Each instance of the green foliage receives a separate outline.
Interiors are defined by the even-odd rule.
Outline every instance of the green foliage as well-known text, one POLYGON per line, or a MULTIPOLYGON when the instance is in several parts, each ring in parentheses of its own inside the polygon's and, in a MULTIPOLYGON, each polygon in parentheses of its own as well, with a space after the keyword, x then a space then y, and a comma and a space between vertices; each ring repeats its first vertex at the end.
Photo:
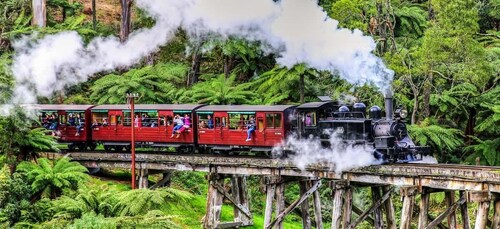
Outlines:
POLYGON ((313 90, 313 83, 309 79, 314 77, 318 77, 319 73, 314 69, 308 67, 304 64, 299 64, 290 68, 278 66, 262 74, 255 80, 252 83, 256 89, 257 94, 261 95, 260 104, 276 104, 285 103, 288 101, 299 102, 299 87, 302 75, 304 78, 305 94, 313 90))
POLYGON ((100 215, 96 215, 95 213, 87 213, 82 216, 82 218, 75 220, 73 224, 68 227, 68 228, 73 229, 79 229, 83 228, 90 229, 112 229, 117 228, 117 226, 115 222, 105 218, 104 217, 100 215))
POLYGON ((395 7, 394 13, 396 17, 396 36, 400 36, 421 37, 423 34, 426 27, 427 21, 426 16, 426 12, 420 5, 412 3, 407 2, 403 2, 400 6, 395 7))
POLYGON ((32 119, 32 116, 28 116, 20 107, 14 107, 9 115, 5 117, 0 117, 0 153, 6 156, 7 162, 11 167, 11 172, 14 172, 17 164, 21 161, 37 157, 37 151, 58 151, 54 136, 47 135, 48 131, 42 128, 32 128, 32 123, 36 123, 37 121, 32 119))
POLYGON ((225 74, 221 74, 216 76, 207 75, 203 77, 208 78, 208 79, 193 86, 192 90, 186 92, 184 96, 187 99, 191 99, 188 101, 193 102, 207 104, 220 104, 224 105, 235 104, 250 104, 255 94, 249 90, 251 84, 247 83, 238 84, 235 80, 235 75, 231 75, 226 78, 225 74))
POLYGON ((2 104, 7 103, 13 92, 12 90, 14 82, 12 73, 10 69, 11 59, 11 55, 7 52, 1 55, 0 56, 0 104, 2 104))
POLYGON ((369 20, 370 22, 370 17, 376 14, 375 6, 374 1, 352 0, 338 0, 333 3, 329 15, 333 18, 339 21, 339 26, 344 28, 355 29, 359 29, 363 31, 367 31, 369 20))
POLYGON ((475 139, 478 143, 474 145, 468 146, 465 150, 473 153, 466 158, 466 162, 473 164, 477 163, 475 160, 479 157, 481 164, 485 164, 491 166, 500 165, 500 154, 497 152, 500 152, 500 136, 495 139, 491 140, 485 140, 475 139))
POLYGON ((24 213, 29 210, 31 205, 29 199, 31 195, 32 191, 29 185, 23 179, 21 175, 16 173, 11 176, 8 171, 7 167, 3 167, 0 171, 0 224, 4 224, 11 225, 24 219, 26 219, 24 213))
POLYGON ((76 190, 82 182, 88 179, 87 169, 77 162, 71 162, 68 157, 63 157, 53 162, 45 158, 40 158, 37 164, 30 162, 23 162, 18 167, 18 171, 25 173, 31 183, 32 190, 36 197, 42 196, 43 197, 49 197, 53 199, 61 195, 63 190, 67 188, 76 190))
POLYGON ((187 67, 181 64, 162 64, 151 66, 147 66, 143 68, 130 70, 122 75, 111 74, 103 77, 96 81, 91 88, 92 92, 90 96, 91 100, 99 104, 111 104, 126 103, 126 93, 139 93, 138 103, 167 103, 171 102, 171 95, 174 95, 180 85, 184 82, 184 78, 187 73, 187 67))
POLYGON ((77 197, 67 196, 62 196, 54 201, 54 205, 52 209, 56 213, 55 217, 67 219, 76 219, 82 217, 83 214, 88 213, 93 213, 107 217, 111 217, 116 216, 114 210, 118 200, 116 199, 117 191, 109 188, 105 185, 102 185, 93 189, 91 188, 79 189, 77 197))
POLYGON ((447 151, 449 152, 463 145, 463 140, 461 139, 462 133, 460 130, 455 129, 451 128, 447 128, 437 125, 429 124, 429 121, 425 121, 418 125, 409 125, 408 128, 410 135, 415 142, 421 145, 429 145, 433 147, 433 149, 439 152, 443 151, 447 151))
POLYGON ((180 204, 192 198, 192 195, 184 191, 174 189, 170 188, 162 188, 153 190, 145 189, 138 189, 127 191, 120 193, 118 199, 118 203, 115 207, 120 216, 133 216, 142 215, 152 210, 159 210, 167 208, 171 204, 180 204))

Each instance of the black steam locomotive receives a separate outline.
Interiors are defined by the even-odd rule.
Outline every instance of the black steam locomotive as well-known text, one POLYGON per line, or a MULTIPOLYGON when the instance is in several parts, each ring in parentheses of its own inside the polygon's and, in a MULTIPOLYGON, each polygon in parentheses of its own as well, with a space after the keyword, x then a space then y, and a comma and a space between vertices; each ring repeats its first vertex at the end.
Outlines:
POLYGON ((362 103, 355 103, 351 106, 343 105, 330 101, 307 103, 297 107, 297 125, 295 128, 300 137, 305 138, 313 136, 319 138, 323 146, 330 147, 332 134, 336 137, 341 139, 346 147, 358 145, 367 145, 373 147, 375 157, 389 163, 421 160, 423 156, 428 155, 430 150, 428 146, 416 146, 413 142, 408 134, 407 128, 404 122, 408 112, 399 106, 394 112, 392 94, 387 94, 385 100, 385 109, 386 118, 382 117, 382 109, 378 106, 373 106, 368 110, 369 117, 366 117, 366 106, 362 103))

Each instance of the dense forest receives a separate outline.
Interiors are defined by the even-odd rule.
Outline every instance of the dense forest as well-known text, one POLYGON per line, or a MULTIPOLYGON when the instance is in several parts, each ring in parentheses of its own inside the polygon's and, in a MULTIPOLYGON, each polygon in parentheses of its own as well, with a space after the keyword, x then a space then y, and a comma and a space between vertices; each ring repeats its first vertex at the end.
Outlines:
MULTIPOLYGON (((409 112, 408 122, 411 136, 421 145, 429 145, 439 162, 490 165, 500 165, 500 16, 500 0, 320 0, 318 4, 330 18, 337 20, 339 27, 361 31, 364 35, 373 37, 376 46, 373 52, 395 73, 391 84, 397 103, 403 105, 409 112)), ((249 40, 241 37, 193 36, 182 28, 177 28, 169 41, 130 66, 119 66, 111 70, 93 72, 84 80, 73 77, 66 72, 57 73, 61 81, 73 83, 49 86, 57 89, 49 94, 36 87, 37 103, 94 104, 117 104, 126 102, 125 94, 130 92, 139 93, 138 103, 150 104, 171 103, 237 104, 298 104, 317 100, 317 96, 326 95, 343 102, 362 101, 368 106, 376 105, 383 106, 383 95, 375 82, 356 83, 345 78, 338 72, 319 69, 304 63, 284 67, 277 60, 277 54, 261 48, 264 44, 254 39, 249 40)), ((2 169, 0 173, 0 222, 2 226, 72 228, 92 227, 99 228, 134 227, 190 228, 199 224, 198 214, 202 216, 204 200, 198 196, 206 191, 202 174, 179 174, 177 179, 190 182, 173 183, 174 188, 164 188, 153 190, 129 190, 126 185, 98 180, 87 175, 85 168, 65 158, 53 161, 37 157, 37 152, 51 150, 57 151, 57 143, 42 129, 33 129, 30 116, 17 109, 3 106, 0 118, 0 148, 2 169), (195 211, 194 219, 165 214, 169 211, 181 214, 195 211), (178 202, 190 202, 198 204, 182 208, 178 202)), ((15 85, 24 82, 16 74, 14 61, 19 52, 26 52, 20 47, 23 39, 35 40, 66 31, 77 31, 85 45, 99 37, 114 36, 126 41, 129 29, 131 33, 154 27, 156 22, 146 11, 139 8, 131 1, 130 28, 125 29, 120 21, 121 7, 119 0, 99 0, 94 14, 90 0, 47 0, 47 22, 45 27, 32 26, 32 0, 1 0, 0 8, 0 103, 14 107, 15 85)), ((262 197, 256 188, 252 207, 261 208, 262 197)), ((287 191, 289 195, 296 195, 296 187, 287 191)))

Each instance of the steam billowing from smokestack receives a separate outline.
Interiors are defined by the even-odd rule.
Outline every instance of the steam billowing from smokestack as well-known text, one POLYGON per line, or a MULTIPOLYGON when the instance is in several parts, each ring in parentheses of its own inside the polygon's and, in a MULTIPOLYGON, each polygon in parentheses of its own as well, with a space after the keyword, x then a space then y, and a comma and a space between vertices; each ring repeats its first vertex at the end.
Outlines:
POLYGON ((208 36, 217 36, 223 39, 230 37, 238 37, 253 41, 261 41, 262 49, 268 53, 275 53, 279 64, 288 67, 302 63, 319 70, 326 70, 339 73, 341 77, 352 83, 362 83, 371 81, 384 91, 392 80, 393 72, 385 67, 381 60, 372 53, 375 48, 375 42, 371 37, 363 35, 361 31, 338 28, 338 21, 328 18, 327 14, 318 7, 316 1, 308 0, 284 0, 277 2, 269 0, 137 0, 137 6, 147 11, 157 22, 151 29, 142 29, 131 34, 126 42, 122 43, 115 37, 100 37, 92 40, 87 46, 76 32, 65 32, 54 35, 49 35, 40 40, 36 40, 32 37, 26 37, 14 43, 15 53, 13 68, 16 81, 13 103, 36 103, 35 93, 44 96, 49 96, 56 90, 60 90, 69 85, 73 85, 87 80, 88 76, 100 72, 130 66, 168 42, 180 26, 193 38, 208 36))

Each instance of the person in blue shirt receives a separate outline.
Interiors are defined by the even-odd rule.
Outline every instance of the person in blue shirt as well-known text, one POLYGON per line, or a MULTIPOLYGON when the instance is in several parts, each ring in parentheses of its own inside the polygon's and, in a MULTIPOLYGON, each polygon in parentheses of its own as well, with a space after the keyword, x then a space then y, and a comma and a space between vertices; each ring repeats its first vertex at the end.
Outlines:
POLYGON ((250 117, 250 119, 247 123, 247 137, 246 141, 251 141, 252 139, 252 134, 255 130, 255 126, 256 127, 254 116, 250 117))
POLYGON ((208 129, 212 129, 214 128, 214 124, 213 120, 209 114, 208 117, 207 123, 208 129))

